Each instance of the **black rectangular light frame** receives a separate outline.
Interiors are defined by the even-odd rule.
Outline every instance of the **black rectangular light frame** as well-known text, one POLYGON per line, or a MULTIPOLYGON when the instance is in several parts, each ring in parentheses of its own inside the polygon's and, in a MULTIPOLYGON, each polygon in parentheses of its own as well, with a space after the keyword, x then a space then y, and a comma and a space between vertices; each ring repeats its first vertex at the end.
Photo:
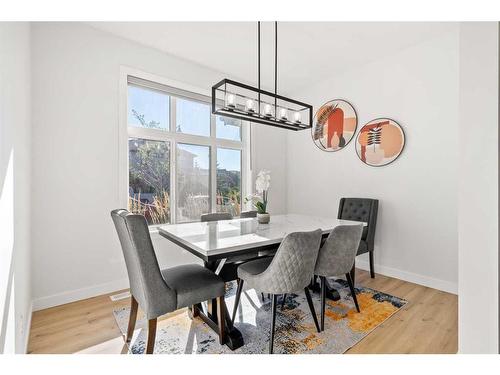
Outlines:
MULTIPOLYGON (((313 121, 313 107, 308 104, 257 88, 229 79, 223 79, 212 87, 212 113, 214 114, 243 120, 272 126, 296 131, 310 129, 313 121), (257 93, 257 105, 258 111, 251 113, 236 107, 231 109, 225 106, 225 100, 222 106, 217 107, 217 103, 220 102, 217 98, 217 91, 226 92, 226 85, 234 86, 257 93), (276 118, 277 105, 276 104, 278 100, 282 102, 289 103, 301 107, 301 111, 307 111, 307 123, 299 123, 288 120, 286 121, 276 118), (261 94, 274 99, 274 112, 275 116, 271 117, 264 116, 261 112, 261 94)), ((231 92, 231 94, 238 95, 238 93, 231 92)))

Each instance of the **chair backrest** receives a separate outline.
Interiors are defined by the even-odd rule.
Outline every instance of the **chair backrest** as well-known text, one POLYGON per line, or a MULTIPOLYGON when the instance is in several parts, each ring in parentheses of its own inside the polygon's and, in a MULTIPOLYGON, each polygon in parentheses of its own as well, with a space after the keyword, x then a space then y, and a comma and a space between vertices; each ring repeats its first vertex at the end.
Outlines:
POLYGON ((240 213, 240 218, 253 218, 257 217, 257 211, 244 211, 240 213))
POLYGON ((316 263, 314 275, 330 277, 343 275, 349 272, 354 264, 356 255, 361 238, 363 225, 342 225, 334 228, 321 248, 320 248, 316 263))
POLYGON ((308 232, 296 232, 287 234, 281 243, 273 259, 267 269, 262 274, 259 283, 264 287, 260 288, 263 292, 277 294, 289 293, 303 290, 310 282, 313 275, 315 265, 322 237, 322 229, 308 232))
POLYGON ((341 219, 366 222, 367 226, 363 230, 362 239, 367 242, 368 251, 373 251, 375 231, 376 227, 378 210, 378 199, 362 198, 341 198, 339 205, 338 218, 341 219))
POLYGON ((176 295, 175 291, 171 290, 163 279, 150 237, 148 225, 144 216, 137 214, 133 214, 124 209, 112 210, 111 215, 120 241, 126 264, 129 280, 131 293, 138 302, 141 308, 148 317, 160 315, 170 311, 174 311, 177 304, 176 295))
POLYGON ((232 220, 233 216, 229 213, 225 212, 221 213, 212 213, 202 214, 201 217, 201 222, 206 222, 224 220, 232 220))

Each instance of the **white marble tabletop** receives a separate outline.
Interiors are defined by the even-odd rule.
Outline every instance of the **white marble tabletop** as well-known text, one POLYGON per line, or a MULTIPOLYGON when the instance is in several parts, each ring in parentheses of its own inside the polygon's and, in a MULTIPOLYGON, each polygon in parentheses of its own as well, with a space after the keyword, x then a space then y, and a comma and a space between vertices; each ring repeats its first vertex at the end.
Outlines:
POLYGON ((259 224, 256 218, 241 218, 230 220, 207 222, 199 222, 165 225, 158 228, 160 234, 203 258, 210 256, 236 252, 280 243, 287 233, 301 231, 311 231, 320 228, 325 235, 338 225, 366 225, 366 223, 332 218, 326 218, 294 214, 285 215, 271 215, 271 222, 267 224, 259 224))

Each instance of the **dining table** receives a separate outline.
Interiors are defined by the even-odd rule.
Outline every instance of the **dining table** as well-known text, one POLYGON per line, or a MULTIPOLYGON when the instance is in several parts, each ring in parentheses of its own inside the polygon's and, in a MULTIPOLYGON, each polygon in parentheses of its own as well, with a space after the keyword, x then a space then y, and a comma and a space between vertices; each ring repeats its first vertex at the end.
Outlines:
MULTIPOLYGON (((293 232, 313 231, 321 228, 324 241, 334 228, 341 225, 367 225, 365 223, 328 217, 321 217, 298 214, 283 214, 279 215, 272 215, 269 224, 260 224, 256 218, 236 218, 229 220, 202 222, 194 222, 162 225, 157 229, 160 235, 196 256, 204 262, 204 266, 222 277, 224 281, 229 282, 237 278, 237 268, 243 261, 261 256, 269 256, 275 252, 286 235, 293 232)), ((198 316, 210 326, 214 331, 218 333, 216 300, 207 301, 206 312, 201 304, 196 305, 191 312, 193 316, 198 316)), ((239 330, 234 327, 226 308, 226 315, 224 321, 226 325, 226 345, 233 350, 244 345, 244 340, 239 330)), ((330 289, 330 298, 339 299, 338 292, 330 289)))

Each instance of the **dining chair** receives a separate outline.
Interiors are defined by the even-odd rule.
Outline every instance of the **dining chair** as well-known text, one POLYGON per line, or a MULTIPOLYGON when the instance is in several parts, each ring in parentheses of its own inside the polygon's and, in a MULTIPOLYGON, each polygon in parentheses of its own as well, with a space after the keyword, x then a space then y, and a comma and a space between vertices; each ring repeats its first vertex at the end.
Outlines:
MULTIPOLYGON (((225 212, 221 212, 223 213, 212 213, 202 214, 201 217, 201 222, 210 222, 224 220, 232 220, 233 216, 229 213, 225 212)), ((250 259, 255 259, 255 255, 244 255, 240 256, 233 256, 229 258, 228 257, 227 263, 239 262, 244 261, 250 259)))
MULTIPOLYGON (((234 255, 226 259, 226 267, 222 275, 226 277, 226 281, 234 280, 236 270, 238 266, 247 261, 255 259, 259 257, 264 257, 275 254, 273 250, 266 250, 264 251, 260 251, 256 254, 234 255)), ((228 213, 209 213, 201 215, 201 222, 209 222, 223 220, 230 220, 234 218, 228 213)), ((248 211, 240 213, 240 218, 247 218, 256 217, 258 211, 248 211)), ((262 298, 264 301, 264 296, 262 293, 262 298)))
POLYGON ((270 333, 269 353, 273 354, 273 348, 276 314, 277 296, 303 290, 305 294, 316 328, 320 333, 320 329, 310 294, 307 286, 312 278, 323 232, 319 229, 311 232, 296 232, 287 234, 281 243, 275 255, 271 260, 264 258, 246 262, 238 267, 238 285, 232 317, 233 321, 237 310, 244 284, 258 291, 271 294, 271 305, 272 315, 270 333))
POLYGON ((257 216, 257 211, 253 211, 255 210, 251 211, 244 211, 240 213, 240 218, 256 218, 257 216))
POLYGON ((154 349, 157 323, 157 318, 162 315, 186 307, 193 306, 207 300, 217 299, 219 339, 221 346, 225 341, 224 321, 225 311, 224 295, 225 291, 225 284, 223 280, 211 271, 197 264, 183 265, 164 269, 160 269, 154 250, 146 220, 142 215, 131 213, 124 209, 110 211, 120 241, 125 260, 130 285, 131 299, 130 315, 126 339, 129 344, 132 338, 136 322, 138 307, 143 311, 148 321, 148 334, 146 350, 146 354, 152 354, 154 349))
MULTIPOLYGON (((257 216, 257 211, 253 210, 251 211, 244 211, 240 213, 240 218, 256 218, 257 216)), ((269 250, 262 250, 258 252, 258 256, 261 257, 267 257, 275 255, 276 249, 270 249, 272 250, 267 249, 269 250)), ((264 299, 264 294, 262 294, 262 299, 264 299)))
POLYGON ((321 331, 324 330, 326 290, 327 286, 327 277, 332 277, 345 275, 356 308, 359 313, 360 311, 354 287, 351 277, 350 272, 353 266, 363 229, 363 225, 342 225, 334 228, 320 248, 315 267, 314 274, 320 277, 321 283, 321 331))
MULTIPOLYGON (((374 251, 374 240, 377 220, 378 208, 378 199, 362 198, 341 198, 340 200, 338 212, 338 219, 342 219, 365 222, 367 224, 363 229, 361 240, 356 255, 360 255, 365 253, 369 253, 370 274, 371 278, 375 278, 373 253, 374 251)), ((350 274, 354 283, 355 281, 355 267, 354 264, 350 274)))
POLYGON ((202 214, 201 217, 201 222, 207 222, 223 220, 232 220, 233 216, 229 213, 225 212, 220 212, 222 213, 212 213, 202 214))

